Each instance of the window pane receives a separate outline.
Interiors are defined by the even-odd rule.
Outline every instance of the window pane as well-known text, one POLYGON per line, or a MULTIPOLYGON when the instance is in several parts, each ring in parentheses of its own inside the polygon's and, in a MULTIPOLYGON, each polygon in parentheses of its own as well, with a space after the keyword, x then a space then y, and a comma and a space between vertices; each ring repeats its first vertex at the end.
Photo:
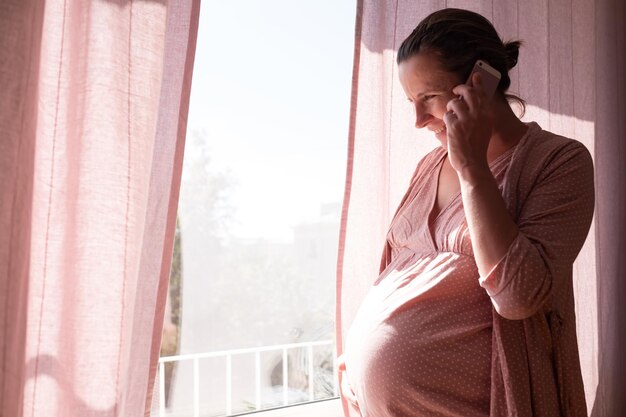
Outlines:
POLYGON ((171 283, 161 356, 200 354, 164 363, 165 415, 206 416, 231 414, 336 396, 333 365, 335 273, 340 213, 344 187, 354 35, 355 1, 344 1, 234 0, 228 1, 203 1, 200 20, 171 283), (302 344, 284 349, 268 346, 302 344))

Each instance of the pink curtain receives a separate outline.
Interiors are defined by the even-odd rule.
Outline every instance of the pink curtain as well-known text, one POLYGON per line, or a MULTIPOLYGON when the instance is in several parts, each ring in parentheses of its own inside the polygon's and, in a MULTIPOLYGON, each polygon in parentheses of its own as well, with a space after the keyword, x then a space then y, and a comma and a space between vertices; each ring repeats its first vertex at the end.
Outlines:
POLYGON ((156 372, 174 231, 200 0, 46 0, 4 0, 0 5, 0 416, 137 416, 148 415, 156 372))
MULTIPOLYGON (((452 7, 474 10, 489 18, 504 39, 520 39, 524 41, 517 67, 513 70, 511 88, 529 103, 524 120, 535 120, 545 129, 574 138, 584 143, 594 155, 597 197, 595 220, 586 243, 575 264, 575 285, 581 362, 590 416, 607 417, 626 415, 626 402, 623 392, 626 381, 626 356, 622 353, 626 342, 626 215, 626 191, 624 187, 626 151, 625 66, 624 2, 620 0, 543 0, 515 1, 435 0, 418 2, 407 0, 358 0, 347 180, 340 238, 337 289, 337 329, 338 351, 342 351, 345 334, 365 293, 376 277, 387 226, 406 188, 417 161, 437 144, 428 132, 417 131, 413 126, 412 114, 397 78, 395 55, 400 43, 425 16, 438 9, 452 7)), ((351 414, 344 403, 347 416, 351 414)))

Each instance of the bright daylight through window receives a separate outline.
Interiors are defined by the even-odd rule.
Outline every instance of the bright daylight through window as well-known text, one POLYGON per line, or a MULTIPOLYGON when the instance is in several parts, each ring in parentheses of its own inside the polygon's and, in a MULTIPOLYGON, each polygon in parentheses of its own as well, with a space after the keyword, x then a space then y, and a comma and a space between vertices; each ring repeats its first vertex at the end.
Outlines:
POLYGON ((202 3, 172 270, 159 367, 157 416, 225 416, 337 397, 334 351, 335 273, 341 206, 344 189, 356 1, 235 0, 231 1, 206 0, 202 3))

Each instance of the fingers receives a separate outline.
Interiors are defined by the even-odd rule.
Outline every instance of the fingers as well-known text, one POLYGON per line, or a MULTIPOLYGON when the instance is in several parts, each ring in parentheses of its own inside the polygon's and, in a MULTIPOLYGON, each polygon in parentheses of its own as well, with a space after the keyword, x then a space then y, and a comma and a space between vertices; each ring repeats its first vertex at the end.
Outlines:
MULTIPOLYGON (((454 115, 459 119, 465 119, 470 110, 465 100, 461 97, 457 97, 449 101, 446 106, 447 111, 446 116, 450 113, 454 115)), ((444 114, 444 121, 446 117, 444 114)))
POLYGON ((444 123, 449 127, 454 125, 458 120, 458 118, 455 112, 450 110, 444 114, 443 119, 444 123))
POLYGON ((342 354, 337 357, 337 363, 338 371, 341 372, 346 370, 346 364, 344 355, 342 354))
POLYGON ((340 387, 342 396, 347 400, 357 407, 358 407, 358 403, 356 395, 351 386, 349 382, 345 372, 342 375, 340 387))
POLYGON ((470 112, 476 112, 480 110, 484 97, 484 93, 481 76, 479 73, 473 73, 469 84, 460 84, 453 88, 452 92, 462 98, 470 112))
POLYGON ((475 90, 478 94, 482 93, 484 89, 482 81, 482 76, 479 72, 474 72, 468 82, 464 84, 460 84, 453 88, 453 92, 458 95, 461 95, 461 90, 475 90), (455 90, 459 89, 459 91, 455 90))
POLYGON ((476 88, 477 88, 482 91, 483 90, 482 79, 482 75, 478 72, 474 72, 472 75, 471 80, 471 85, 476 88))
POLYGON ((477 90, 471 87, 463 85, 464 86, 458 86, 453 89, 454 93, 459 95, 459 97, 448 102, 447 110, 466 112, 476 113, 481 110, 482 95, 477 92, 477 90))

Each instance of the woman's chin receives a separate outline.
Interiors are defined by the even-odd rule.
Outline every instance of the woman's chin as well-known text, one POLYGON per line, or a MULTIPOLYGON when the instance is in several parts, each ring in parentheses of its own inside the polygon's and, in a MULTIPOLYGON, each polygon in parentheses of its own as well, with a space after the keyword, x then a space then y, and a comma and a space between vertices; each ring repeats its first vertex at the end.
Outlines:
POLYGON ((436 139, 440 142, 442 147, 447 150, 447 140, 446 129, 443 130, 443 131, 436 133, 435 134, 436 139))

